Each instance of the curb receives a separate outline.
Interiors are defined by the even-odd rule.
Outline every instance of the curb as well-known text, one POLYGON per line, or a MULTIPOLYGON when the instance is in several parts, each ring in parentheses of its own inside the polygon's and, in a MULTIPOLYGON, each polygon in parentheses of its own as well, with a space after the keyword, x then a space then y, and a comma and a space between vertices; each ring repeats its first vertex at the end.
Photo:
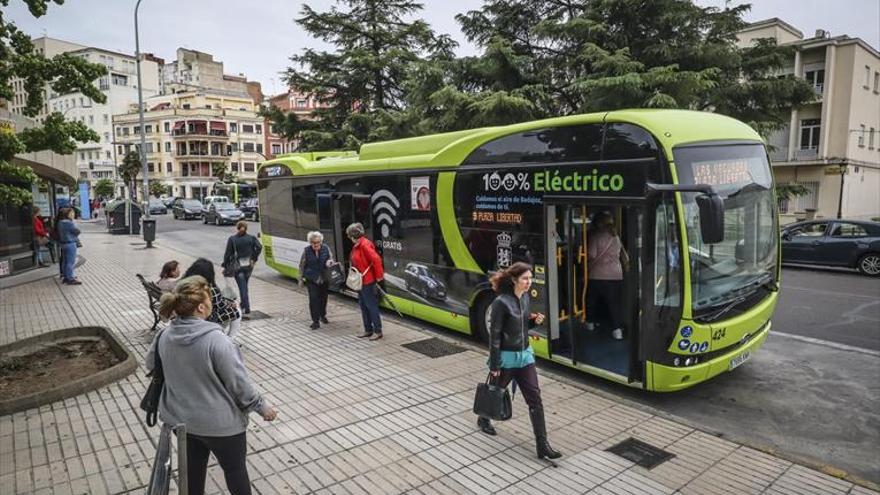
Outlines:
POLYGON ((0 348, 0 354, 5 354, 37 345, 54 341, 70 339, 78 337, 97 337, 103 339, 117 356, 124 357, 120 363, 91 375, 23 396, 11 399, 0 400, 0 416, 6 415, 58 401, 77 396, 115 382, 129 375, 138 368, 138 361, 132 352, 119 341, 109 329, 102 327, 72 327, 46 333, 14 342, 0 348))
MULTIPOLYGON (((0 279, 0 290, 4 290, 59 276, 57 270, 48 270, 33 278, 21 279, 14 279, 14 277, 25 277, 30 274, 34 273, 40 269, 36 269, 27 271, 19 275, 15 275, 11 277, 0 279), (6 283, 7 279, 10 283, 6 283)), ((77 261, 74 268, 78 268, 84 264, 87 260, 84 256, 77 254, 77 261)), ((57 264, 58 263, 53 263, 50 267, 57 264)))

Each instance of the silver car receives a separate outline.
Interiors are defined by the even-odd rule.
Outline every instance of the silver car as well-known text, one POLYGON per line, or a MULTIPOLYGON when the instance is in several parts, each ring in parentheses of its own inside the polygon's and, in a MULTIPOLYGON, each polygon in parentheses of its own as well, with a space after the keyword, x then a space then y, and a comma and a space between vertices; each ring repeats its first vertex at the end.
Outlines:
POLYGON ((204 210, 203 223, 207 224, 212 222, 214 225, 229 224, 233 224, 243 219, 243 214, 234 204, 227 202, 215 202, 204 210))

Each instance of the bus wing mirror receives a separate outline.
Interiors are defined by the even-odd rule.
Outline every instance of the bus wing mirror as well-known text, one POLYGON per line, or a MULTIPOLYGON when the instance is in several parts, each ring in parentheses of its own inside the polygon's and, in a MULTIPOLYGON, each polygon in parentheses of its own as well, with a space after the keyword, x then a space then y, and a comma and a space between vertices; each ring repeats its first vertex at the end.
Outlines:
POLYGON ((700 230, 703 243, 710 244, 715 244, 724 241, 724 201, 718 194, 712 192, 697 195, 695 199, 700 213, 700 230))

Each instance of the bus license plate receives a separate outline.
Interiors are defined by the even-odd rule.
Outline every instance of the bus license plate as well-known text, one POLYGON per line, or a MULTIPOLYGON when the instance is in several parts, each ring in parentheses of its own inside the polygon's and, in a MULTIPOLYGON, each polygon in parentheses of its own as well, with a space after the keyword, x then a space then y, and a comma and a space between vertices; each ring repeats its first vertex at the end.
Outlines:
POLYGON ((730 360, 729 371, 736 368, 745 362, 750 358, 750 353, 751 352, 747 351, 742 354, 730 360))

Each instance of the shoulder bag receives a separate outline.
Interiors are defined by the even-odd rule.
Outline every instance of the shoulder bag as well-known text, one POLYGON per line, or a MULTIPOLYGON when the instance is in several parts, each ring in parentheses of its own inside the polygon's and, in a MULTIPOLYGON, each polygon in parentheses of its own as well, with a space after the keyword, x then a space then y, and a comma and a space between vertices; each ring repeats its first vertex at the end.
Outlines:
POLYGON ((488 375, 485 383, 478 384, 474 400, 473 411, 476 415, 494 420, 509 420, 512 416, 512 398, 508 389, 491 383, 491 375, 488 375))
POLYGON ((152 378, 140 403, 140 408, 146 412, 146 419, 147 425, 151 427, 156 425, 157 419, 157 413, 162 392, 164 388, 164 372, 159 350, 159 341, 164 331, 162 331, 157 338, 155 357, 155 365, 152 371, 147 375, 152 378))
POLYGON ((354 266, 349 267, 349 272, 345 282, 346 286, 350 289, 354 291, 360 291, 363 286, 363 278, 370 269, 372 265, 370 265, 363 273, 359 272, 354 266))

